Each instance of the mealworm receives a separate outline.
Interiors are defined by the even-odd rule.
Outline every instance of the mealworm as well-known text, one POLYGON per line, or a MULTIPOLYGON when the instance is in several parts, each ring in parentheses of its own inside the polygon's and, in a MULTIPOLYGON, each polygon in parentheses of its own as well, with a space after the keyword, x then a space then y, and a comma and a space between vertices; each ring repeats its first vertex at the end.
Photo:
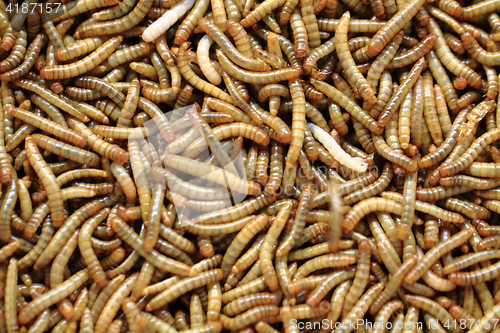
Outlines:
MULTIPOLYGON (((10 45, 9 50, 12 46, 12 50, 10 55, 0 63, 0 72, 4 73, 12 70, 18 66, 21 62, 23 58, 26 51, 27 41, 27 36, 26 31, 24 28, 19 31, 15 33, 15 38, 12 45, 10 45)), ((4 45, 4 40, 2 38, 2 45, 4 45)), ((5 34, 4 38, 9 35, 10 34, 5 34)))
POLYGON ((350 333, 351 329, 348 324, 347 327, 345 324, 363 317, 366 312, 375 299, 381 292, 384 286, 383 282, 380 282, 369 289, 359 300, 352 309, 345 317, 342 322, 341 332, 345 332, 350 333))
MULTIPOLYGON (((443 35, 436 22, 431 18, 429 21, 430 32, 437 36, 437 39, 434 48, 435 48, 437 57, 442 60, 442 63, 453 73, 457 76, 462 76, 466 78, 469 85, 477 89, 481 84, 481 78, 472 70, 468 67, 459 62, 457 58, 454 57, 451 51, 448 47, 445 39, 443 35), (449 61, 444 61, 445 57, 449 61)), ((446 90, 442 87, 444 92, 446 90)))
POLYGON ((383 28, 376 32, 375 36, 373 36, 368 45, 367 51, 370 56, 374 57, 381 52, 385 45, 393 38, 396 33, 400 30, 416 15, 418 10, 423 6, 424 2, 420 0, 413 0, 406 5, 403 10, 399 10, 397 14, 392 17, 383 28))
POLYGON ((146 307, 146 311, 151 311, 163 306, 164 305, 175 299, 179 296, 195 288, 199 288, 201 286, 217 282, 223 278, 223 272, 219 269, 213 270, 198 274, 196 277, 187 278, 180 281, 176 284, 170 287, 158 295, 149 302, 146 307))
POLYGON ((298 78, 299 72, 295 69, 284 69, 265 72, 252 72, 245 70, 239 68, 232 64, 227 56, 219 50, 216 50, 217 56, 222 67, 226 72, 231 73, 233 77, 241 81, 250 83, 261 84, 266 84, 275 83, 279 81, 288 80, 293 80, 298 78))
MULTIPOLYGON (((106 287, 101 294, 103 296, 103 301, 99 307, 100 313, 94 313, 93 318, 96 323, 94 329, 97 332, 101 332, 107 330, 120 307, 123 300, 131 291, 138 276, 138 272, 130 276, 124 281, 125 276, 121 275, 117 277, 108 284, 110 288, 106 287), (105 290, 108 291, 103 295, 105 290), (110 286, 112 282, 114 286, 110 286)), ((94 307, 98 304, 96 299, 96 302, 91 310, 94 311, 94 307)))
POLYGON ((220 76, 212 65, 208 56, 209 50, 211 45, 214 41, 206 34, 200 41, 198 45, 197 52, 197 57, 200 68, 205 75, 208 80, 209 81, 216 86, 220 84, 222 80, 220 76))
POLYGON ((160 254, 155 249, 150 252, 146 252, 142 247, 143 242, 135 232, 126 226, 126 224, 118 217, 113 217, 111 221, 114 230, 125 242, 131 246, 142 256, 151 263, 153 263, 158 268, 169 271, 175 271, 180 274, 185 276, 189 276, 191 271, 190 267, 177 261, 168 258, 160 254))
POLYGON ((59 187, 56 182, 56 178, 40 154, 40 153, 29 135, 25 140, 28 159, 33 168, 38 175, 43 184, 49 199, 49 206, 53 222, 57 225, 61 225, 64 220, 64 211, 62 205, 62 199, 59 187))
POLYGON ((377 103, 377 100, 372 88, 368 82, 363 77, 355 65, 349 50, 347 42, 347 35, 350 18, 349 12, 346 12, 339 21, 339 25, 336 30, 335 37, 335 48, 336 48, 340 63, 350 81, 351 86, 358 90, 363 98, 369 105, 373 105, 377 103))
POLYGON ((254 235, 258 233, 269 221, 267 215, 262 214, 257 216, 254 220, 242 229, 233 240, 227 249, 222 261, 221 266, 222 271, 224 272, 224 276, 227 277, 231 268, 236 261, 238 256, 244 248, 254 235))
POLYGON ((82 285, 90 277, 85 269, 75 274, 65 281, 59 286, 42 295, 31 302, 19 313, 18 322, 22 325, 26 324, 43 310, 68 296, 82 285))
POLYGON ((311 277, 292 282, 289 286, 289 290, 292 294, 296 294, 301 291, 308 289, 314 289, 311 293, 307 298, 307 304, 311 306, 317 306, 320 302, 323 297, 336 285, 353 277, 354 277, 355 273, 353 269, 349 269, 351 270, 335 272, 325 277, 321 280, 316 279, 316 283, 314 283, 310 286, 307 286, 304 282, 309 279, 313 279, 317 277, 311 277))
POLYGON ((498 130, 494 130, 484 134, 475 141, 460 158, 445 165, 440 168, 440 174, 445 177, 451 176, 463 170, 467 167, 472 164, 472 161, 483 151, 482 145, 485 145, 495 140, 498 134, 498 130))
POLYGON ((341 92, 335 88, 329 85, 311 78, 311 83, 320 91, 329 97, 332 98, 335 103, 342 107, 373 133, 381 133, 382 129, 376 123, 367 113, 357 106, 354 102, 341 92))
POLYGON ((370 269, 370 259, 371 255, 370 246, 367 241, 361 241, 358 246, 357 266, 356 273, 353 283, 346 296, 343 306, 342 312, 344 316, 348 314, 358 301, 362 294, 368 282, 368 277, 370 269))
POLYGON ((417 262, 417 256, 412 256, 411 258, 405 261, 391 277, 384 290, 373 303, 370 308, 370 313, 374 314, 379 312, 383 305, 385 303, 394 295, 401 284, 405 276, 412 268, 417 262))
MULTIPOLYGON (((385 67, 388 65, 390 60, 393 59, 402 41, 403 33, 399 32, 394 38, 384 49, 377 57, 371 66, 367 74, 367 80, 373 90, 377 87, 378 81, 382 75, 385 67)), ((384 109, 378 103, 372 106, 378 111, 380 112, 384 109)))
POLYGON ((124 37, 118 36, 119 37, 114 37, 108 40, 89 55, 79 61, 66 65, 45 66, 40 72, 40 77, 50 80, 75 77, 95 68, 99 65, 115 51, 122 41, 124 37))
MULTIPOLYGON (((83 114, 72 105, 62 98, 48 90, 37 84, 33 81, 22 78, 14 81, 16 85, 24 89, 32 91, 38 95, 43 96, 47 96, 49 97, 48 101, 52 103, 55 106, 59 108, 82 121, 89 121, 89 118, 83 114)), ((9 106, 7 107, 7 111, 9 111, 9 106)), ((10 108, 11 109, 15 110, 15 108, 10 108)))
POLYGON ((12 70, 1 74, 0 79, 2 81, 12 81, 17 79, 23 76, 30 70, 39 54, 42 47, 43 46, 42 35, 37 35, 30 45, 26 52, 23 62, 19 66, 12 70))
POLYGON ((415 201, 416 193, 417 177, 417 173, 407 173, 405 181, 403 195, 403 211, 401 217, 401 222, 398 228, 397 237, 401 240, 406 239, 411 228, 413 222, 415 201))
MULTIPOLYGON (((449 319, 451 323, 454 320, 447 310, 445 309, 437 303, 425 297, 419 296, 414 296, 406 295, 404 299, 416 307, 420 308, 436 318, 444 325, 449 319)), ((450 327, 449 330, 455 332, 460 332, 463 330, 459 327, 452 325, 455 327, 450 327)))
POLYGON ((171 7, 171 9, 164 13, 162 16, 146 29, 142 35, 143 40, 147 42, 151 42, 161 35, 169 28, 181 17, 190 9, 192 8, 195 2, 192 0, 185 0, 177 3, 171 7))
POLYGON ((100 34, 116 34, 121 33, 133 28, 135 26, 145 17, 152 5, 152 2, 147 0, 143 0, 138 2, 134 9, 122 17, 104 22, 97 22, 81 27, 75 32, 74 37, 79 39, 87 37, 94 37, 100 34))
POLYGON ((412 68, 410 72, 401 84, 393 95, 380 115, 377 124, 382 127, 386 125, 387 123, 392 117, 396 110, 402 102, 404 97, 410 90, 416 82, 420 74, 425 68, 427 65, 424 59, 420 58, 415 64, 412 68))
POLYGON ((18 332, 19 330, 16 307, 16 300, 17 278, 18 273, 17 260, 12 257, 9 262, 5 284, 5 325, 7 329, 7 332, 18 332))
POLYGON ((177 63, 179 70, 182 75, 193 87, 205 92, 206 93, 222 100, 229 103, 233 103, 233 100, 230 95, 221 90, 217 87, 212 85, 201 79, 190 69, 188 60, 187 59, 186 52, 189 46, 189 43, 183 43, 179 49, 179 52, 177 56, 177 63))
POLYGON ((469 228, 467 228, 443 242, 438 245, 427 252, 422 260, 418 262, 416 266, 407 274, 405 278, 405 282, 409 283, 413 283, 420 278, 429 267, 440 257, 445 253, 458 246, 463 242, 472 236, 473 230, 469 228))

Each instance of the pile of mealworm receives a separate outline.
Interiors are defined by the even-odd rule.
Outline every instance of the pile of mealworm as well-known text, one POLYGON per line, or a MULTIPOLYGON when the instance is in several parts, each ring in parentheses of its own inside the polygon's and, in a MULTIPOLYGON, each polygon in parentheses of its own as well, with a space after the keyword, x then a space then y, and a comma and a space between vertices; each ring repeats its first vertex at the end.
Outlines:
POLYGON ((0 333, 93 333, 252 332, 423 333, 500 332, 500 41, 500 0, 262 0, 48 0, 0 1, 0 333))

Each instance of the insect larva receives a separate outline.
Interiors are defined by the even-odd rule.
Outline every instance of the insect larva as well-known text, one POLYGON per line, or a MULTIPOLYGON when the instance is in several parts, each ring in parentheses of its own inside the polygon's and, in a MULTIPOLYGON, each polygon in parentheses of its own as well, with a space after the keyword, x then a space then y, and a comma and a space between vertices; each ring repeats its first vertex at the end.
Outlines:
POLYGON ((415 46, 413 48, 394 57, 386 67, 387 68, 400 68, 410 64, 417 61, 421 57, 428 53, 435 43, 437 38, 434 34, 429 34, 421 41, 415 46))
POLYGON ((7 332, 18 332, 19 330, 16 307, 16 301, 17 279, 18 274, 17 259, 11 258, 9 262, 5 284, 5 308, 4 312, 5 318, 5 325, 7 329, 7 332))
POLYGON ((250 308, 262 305, 266 305, 273 304, 277 301, 277 295, 270 293, 261 293, 255 294, 239 298, 227 304, 224 308, 224 314, 228 316, 235 316, 250 309, 250 308))
MULTIPOLYGON (((388 64, 391 58, 393 59, 402 41, 402 38, 404 34, 403 32, 399 32, 394 38, 384 49, 377 57, 372 64, 367 74, 367 80, 370 85, 372 89, 376 89, 379 80, 382 75, 385 68, 388 64)), ((378 103, 372 106, 378 111, 381 112, 383 109, 378 103)), ((360 60, 366 61, 364 58, 360 60)))
POLYGON ((300 3, 300 9, 302 17, 305 27, 307 31, 308 40, 308 44, 310 48, 318 47, 321 44, 319 31, 318 29, 316 17, 314 11, 313 1, 306 0, 306 1, 302 0, 300 3))
POLYGON ((81 270, 62 283, 61 285, 53 289, 30 302, 19 314, 18 319, 19 324, 23 325, 27 323, 41 312, 50 306, 69 296, 73 292, 81 286, 89 277, 89 276, 86 270, 81 270))
POLYGON ((92 13, 92 18, 97 19, 95 20, 102 21, 111 20, 119 17, 131 11, 134 6, 136 2, 135 0, 126 0, 113 7, 102 10, 93 14, 92 13))
POLYGON ((325 276, 317 277, 319 276, 305 278, 292 282, 289 286, 289 292, 293 294, 297 294, 305 290, 310 289, 314 289, 308 297, 306 303, 310 306, 317 306, 320 302, 330 290, 338 284, 349 279, 353 278, 355 273, 353 268, 346 271, 347 270, 332 273, 332 274, 325 276), (309 279, 312 283, 308 283, 309 279))
POLYGON ((61 62, 70 60, 78 57, 84 54, 91 52, 95 50, 102 45, 102 40, 98 37, 91 38, 87 38, 70 44, 63 48, 56 51, 55 56, 56 61, 61 62))
POLYGON ((155 284, 146 287, 141 291, 141 295, 144 296, 152 295, 156 295, 179 282, 180 280, 178 276, 174 276, 172 277, 155 284))
POLYGON ((186 0, 178 2, 174 5, 167 11, 158 19, 151 25, 146 29, 142 35, 143 40, 147 42, 152 42, 166 31, 182 17, 188 10, 192 8, 195 2, 191 0, 186 0))
POLYGON ((237 260, 237 258, 248 242, 252 239, 254 235, 258 233, 269 221, 267 215, 261 214, 256 217, 253 221, 243 228, 233 240, 227 250, 224 256, 222 261, 221 268, 226 278, 230 270, 233 265, 237 260))
MULTIPOLYGON (((437 36, 437 39, 435 44, 436 54, 439 59, 442 60, 446 57, 450 58, 448 62, 442 61, 445 66, 453 73, 457 76, 461 76, 466 78, 469 85, 473 87, 478 88, 481 84, 481 78, 473 70, 468 67, 464 65, 455 57, 453 55, 451 51, 448 47, 445 39, 443 35, 436 22, 431 18, 429 21, 430 32, 437 36)), ((443 86, 443 91, 446 91, 443 86)))
POLYGON ((379 30, 372 38, 369 43, 367 51, 370 56, 374 57, 379 54, 388 42, 393 38, 395 34, 405 26, 417 13, 417 12, 422 6, 424 2, 420 0, 414 0, 410 2, 403 9, 398 11, 398 13, 391 18, 384 27, 379 30))
POLYGON ((123 36, 120 36, 111 38, 86 57, 76 62, 66 65, 45 66, 40 72, 40 76, 45 79, 52 80, 57 79, 68 78, 78 76, 91 70, 100 64, 114 52, 123 40, 123 36))
POLYGON ((277 216, 275 220, 272 224, 262 244, 262 248, 260 252, 261 267, 266 283, 271 291, 274 292, 278 289, 278 280, 272 264, 273 253, 272 252, 274 244, 276 243, 281 232, 287 220, 291 210, 292 205, 291 202, 288 202, 284 205, 283 205, 277 216))
POLYGON ((290 19, 290 23, 294 39, 294 47, 295 55, 300 58, 305 57, 307 53, 308 49, 308 40, 307 31, 301 15, 299 9, 295 8, 292 12, 290 19))
POLYGON ((259 321, 267 317, 277 316, 280 312, 279 308, 275 305, 262 305, 253 308, 244 313, 239 315, 234 318, 230 318, 222 314, 221 314, 219 319, 222 324, 226 329, 235 330, 239 330, 251 324, 259 321))
POLYGON ((31 136, 35 144, 42 148, 55 154, 77 162, 82 164, 86 164, 90 166, 96 166, 99 164, 100 160, 97 155, 72 146, 46 136, 38 134, 35 134, 31 136))
POLYGON ((414 206, 416 194, 417 177, 417 173, 408 173, 405 180, 403 196, 404 197, 403 206, 403 212, 401 218, 401 223, 398 228, 397 237, 401 240, 406 239, 411 228, 413 222, 414 210, 414 206))
POLYGON ((128 325, 131 332, 137 333, 141 331, 139 326, 137 322, 138 317, 141 316, 140 311, 135 302, 131 299, 127 297, 125 297, 122 302, 121 305, 124 314, 127 319, 128 325))
MULTIPOLYGON (((90 119, 78 110, 73 105, 69 103, 64 99, 48 90, 37 84, 33 81, 22 78, 21 79, 15 80, 14 83, 21 88, 26 89, 32 91, 38 95, 43 96, 48 96, 47 98, 50 103, 82 121, 87 121, 90 119)), ((16 109, 7 107, 7 112, 10 109, 16 109)))
POLYGON ((438 4, 439 8, 445 12, 457 18, 461 16, 463 12, 463 9, 461 5, 457 2, 453 0, 440 0, 438 4))
POLYGON ((189 47, 190 43, 183 43, 179 48, 179 52, 177 56, 177 65, 181 74, 190 84, 192 86, 214 97, 222 100, 229 103, 234 103, 232 97, 217 87, 203 80, 193 72, 189 66, 186 53, 189 47))
POLYGON ((489 219, 491 215, 488 210, 471 202, 464 200, 463 201, 455 198, 448 198, 443 201, 443 208, 456 211, 470 218, 475 219, 489 219))
MULTIPOLYGON (((395 301, 387 302, 377 315, 375 320, 377 320, 377 322, 384 323, 388 323, 389 320, 392 315, 399 312, 403 309, 404 309, 404 306, 402 302, 398 300, 395 301)), ((374 330, 375 332, 378 330, 374 330)))
POLYGON ((367 164, 358 157, 353 158, 345 152, 331 136, 319 127, 312 123, 309 123, 309 127, 316 138, 323 144, 337 161, 349 168, 358 172, 362 172, 366 170, 367 164))
POLYGON ((191 296, 189 310, 190 308, 190 320, 191 328, 193 329, 198 328, 204 325, 205 320, 205 316, 201 303, 199 296, 195 294, 192 294, 191 296))
POLYGON ((205 35, 200 41, 198 45, 197 52, 197 57, 200 68, 206 77, 208 81, 209 81, 216 86, 220 84, 222 80, 220 76, 214 68, 208 56, 210 47, 213 42, 209 35, 205 35))
POLYGON ((305 226, 305 222, 306 215, 309 210, 309 204, 312 195, 311 190, 308 186, 302 192, 293 227, 290 232, 287 236, 280 244, 275 255, 279 257, 287 255, 299 239, 305 226))
POLYGON ((327 234, 328 246, 329 249, 332 253, 338 251, 340 244, 340 235, 339 231, 344 217, 341 212, 343 205, 339 188, 340 187, 336 182, 331 180, 329 184, 329 188, 328 190, 330 197, 330 215, 328 223, 329 223, 329 229, 327 234))
POLYGON ((367 241, 361 241, 358 245, 357 267, 355 277, 352 285, 347 294, 343 305, 342 312, 345 315, 347 315, 358 301, 366 286, 368 282, 368 277, 370 269, 370 259, 371 255, 370 246, 367 241))
POLYGON ((117 34, 125 32, 133 28, 145 17, 152 5, 151 1, 142 0, 138 2, 134 9, 122 17, 104 22, 95 22, 78 28, 74 35, 74 37, 79 39, 87 37, 94 37, 103 34, 117 34))
POLYGON ((19 66, 12 70, 4 73, 0 75, 0 80, 5 81, 12 81, 17 79, 25 75, 30 69, 33 65, 43 45, 42 39, 42 35, 38 35, 32 42, 26 52, 23 62, 19 66))
POLYGON ((181 295, 193 289, 198 288, 205 285, 210 284, 217 282, 221 280, 223 276, 223 272, 219 268, 214 270, 205 272, 199 274, 195 277, 187 278, 180 281, 176 284, 170 287, 155 297, 148 303, 146 307, 146 311, 151 311, 159 308, 180 296, 181 295))
POLYGON ((350 81, 351 86, 358 90, 363 98, 369 105, 373 105, 377 103, 377 100, 372 88, 368 82, 363 77, 355 65, 354 61, 352 58, 347 42, 347 35, 350 18, 349 12, 346 12, 339 21, 339 25, 336 31, 335 38, 335 48, 336 48, 340 63, 350 81))
POLYGON ((490 1, 485 1, 484 3, 476 4, 465 7, 463 7, 463 12, 461 16, 460 15, 460 19, 465 20, 466 20, 497 10, 498 4, 493 1, 489 0, 490 1))
MULTIPOLYGON (((91 310, 93 314, 93 319, 96 324, 94 330, 98 332, 106 331, 110 325, 119 309, 124 298, 128 296, 132 289, 138 276, 138 272, 130 276, 124 281, 125 276, 123 275, 118 276, 107 285, 101 294, 104 296, 101 303, 96 302, 91 310), (93 311, 98 309, 101 311, 97 313, 93 311), (106 294, 102 294, 106 291, 106 294), (95 305, 99 304, 99 306, 95 305)), ((98 298, 99 301, 100 296, 98 298)))
POLYGON ((381 133, 382 129, 376 123, 366 112, 357 106, 354 102, 341 92, 335 88, 329 85, 311 78, 311 82, 314 86, 317 89, 330 98, 336 103, 343 108, 373 133, 381 133))
POLYGON ((424 59, 420 58, 415 64, 412 68, 410 72, 402 82, 391 98, 382 112, 377 122, 378 126, 382 127, 386 125, 392 117, 395 112, 402 102, 404 97, 410 90, 416 82, 419 77, 420 73, 424 70, 427 65, 424 59))
POLYGON ((379 312, 383 305, 385 303, 396 293, 399 287, 403 281, 405 275, 410 271, 417 261, 417 258, 414 254, 410 259, 406 260, 390 278, 384 290, 373 303, 370 308, 370 313, 374 314, 379 312))
POLYGON ((207 285, 208 293, 207 297, 208 299, 206 307, 207 309, 207 321, 211 322, 212 321, 216 321, 218 318, 222 304, 221 298, 222 292, 221 287, 219 282, 215 282, 215 283, 207 285))
MULTIPOLYGON (((357 320, 363 317, 368 310, 370 306, 377 297, 382 291, 384 287, 383 282, 379 282, 381 283, 376 284, 366 291, 357 302, 353 307, 351 311, 345 316, 342 322, 342 327, 341 331, 345 333, 349 333, 352 329, 344 324, 353 320, 357 320)), ((354 285, 350 288, 352 289, 354 285)))
POLYGON ((349 290, 352 284, 352 280, 348 280, 343 282, 338 285, 333 294, 330 302, 331 306, 330 311, 327 316, 327 320, 337 321, 341 315, 341 311, 345 297, 349 290))
MULTIPOLYGON (((257 71, 264 71, 268 70, 269 66, 260 60, 256 60, 251 58, 246 57, 239 52, 232 44, 229 40, 215 24, 203 18, 199 22, 200 27, 224 50, 225 55, 230 59, 237 65, 250 70, 257 71)), ((221 64, 227 72, 227 68, 221 63, 221 64)), ((230 72, 234 75, 236 73, 230 72)), ((239 77, 232 75, 237 78, 239 77)))
POLYGON ((179 156, 169 154, 165 153, 163 160, 166 165, 175 169, 184 170, 188 163, 192 165, 195 164, 197 168, 190 168, 189 173, 196 176, 210 180, 225 186, 226 184, 225 177, 230 182, 232 190, 241 193, 257 193, 257 185, 253 182, 248 182, 231 173, 227 173, 223 175, 221 169, 217 167, 210 168, 210 166, 201 162, 196 162, 193 160, 179 156), (211 172, 206 172, 209 168, 211 172))
POLYGON ((132 62, 129 66, 133 70, 142 75, 149 78, 154 81, 158 81, 158 75, 156 72, 155 68, 151 65, 143 63, 136 62, 132 62))
POLYGON ((298 78, 299 74, 297 70, 292 68, 288 69, 284 69, 265 72, 252 72, 245 70, 239 68, 232 64, 226 55, 221 52, 220 50, 216 50, 217 56, 221 65, 227 73, 231 73, 233 77, 241 81, 250 83, 261 84, 267 84, 274 83, 285 80, 293 80, 298 78))
POLYGON ((40 153, 29 135, 25 140, 26 144, 25 148, 27 151, 28 159, 33 168, 38 175, 43 184, 49 199, 49 207, 51 211, 51 215, 53 220, 56 225, 61 225, 64 219, 64 211, 62 205, 62 200, 60 188, 56 182, 56 178, 40 154, 40 153))
POLYGON ((477 246, 479 251, 482 252, 468 254, 457 258, 443 268, 443 273, 448 274, 459 271, 476 263, 486 260, 492 259, 496 259, 500 254, 499 250, 488 250, 488 248, 491 248, 492 243, 489 242, 492 240, 497 240, 494 236, 492 237, 488 237, 481 241, 477 246))
MULTIPOLYGON (((176 44, 181 45, 186 42, 189 36, 192 32, 198 25, 198 20, 204 15, 208 8, 210 1, 204 0, 205 1, 196 2, 191 10, 181 24, 177 30, 175 34, 175 38, 174 40, 176 44)), ((163 36, 164 35, 160 34, 156 41, 163 36)))
MULTIPOLYGON (((83 77, 75 80, 75 85, 81 87, 99 91, 105 94, 119 106, 122 107, 124 106, 124 102, 125 96, 119 91, 115 88, 109 83, 105 81, 98 78, 90 77, 83 77)), ((66 90, 67 94, 70 95, 70 90, 73 87, 67 87, 66 90)))
POLYGON ((160 269, 168 271, 174 270, 177 273, 184 276, 189 276, 190 274, 191 268, 184 264, 166 257, 154 250, 147 252, 142 248, 143 240, 132 230, 118 217, 112 217, 111 222, 113 228, 117 234, 121 238, 143 257, 160 269))
POLYGON ((206 225, 194 224, 188 223, 185 227, 186 231, 197 235, 204 236, 210 236, 225 235, 241 230, 246 224, 249 221, 255 216, 252 215, 229 223, 225 223, 221 225, 206 225))
MULTIPOLYGON (((0 72, 4 73, 12 70, 18 66, 21 62, 24 56, 26 51, 27 41, 27 36, 26 31, 24 28, 19 31, 11 35, 12 37, 16 36, 13 42, 12 50, 10 55, 0 63, 0 72)), ((4 39, 10 34, 4 34, 4 38, 2 40, 2 45, 4 45, 4 39)), ((1 48, 4 49, 4 47, 1 48)))
POLYGON ((497 277, 500 273, 499 269, 497 264, 493 264, 482 269, 469 272, 454 272, 449 274, 450 281, 460 286, 474 285, 482 283, 493 279, 497 277))
MULTIPOLYGON (((51 288, 55 288, 59 286, 63 281, 63 276, 60 272, 64 270, 64 267, 68 262, 70 258, 77 246, 78 240, 78 235, 79 231, 74 231, 64 246, 62 246, 59 252, 55 257, 50 272, 50 282, 51 288)), ((59 310, 67 319, 70 318, 65 315, 64 307, 72 307, 71 303, 67 299, 63 299, 58 305, 59 310)), ((72 313, 74 316, 74 308, 72 313)))
POLYGON ((499 134, 497 130, 493 130, 484 134, 475 141, 460 158, 445 165, 439 168, 440 174, 445 177, 453 175, 463 170, 470 165, 475 164, 471 162, 483 151, 482 146, 489 142, 494 141, 499 134))
POLYGON ((90 274, 94 280, 99 286, 104 287, 108 282, 103 270, 95 255, 94 251, 92 248, 91 237, 92 233, 97 226, 108 216, 109 212, 109 208, 105 208, 99 212, 93 217, 84 223, 81 229, 81 233, 79 235, 78 244, 81 254, 84 259, 90 274))
MULTIPOLYGON (((35 263, 35 267, 43 267, 52 259, 57 255, 57 251, 55 249, 63 245, 66 241, 76 229, 85 219, 99 211, 100 207, 100 203, 97 201, 92 201, 74 212, 65 222, 51 240, 48 246, 44 250, 40 256, 35 263)), ((50 206, 50 200, 49 203, 50 206)))
POLYGON ((466 240, 471 237, 473 233, 473 229, 467 228, 443 242, 442 242, 427 252, 422 260, 418 262, 416 266, 407 274, 405 278, 405 282, 409 283, 413 283, 425 273, 430 266, 444 254, 454 248, 458 246, 466 240))
MULTIPOLYGON (((404 299, 414 306, 420 308, 439 320, 443 325, 449 320, 453 321, 454 320, 447 310, 437 303, 425 297, 420 296, 406 295, 404 299)), ((452 327, 448 328, 450 331, 457 332, 461 332, 462 330, 454 324, 452 327)))

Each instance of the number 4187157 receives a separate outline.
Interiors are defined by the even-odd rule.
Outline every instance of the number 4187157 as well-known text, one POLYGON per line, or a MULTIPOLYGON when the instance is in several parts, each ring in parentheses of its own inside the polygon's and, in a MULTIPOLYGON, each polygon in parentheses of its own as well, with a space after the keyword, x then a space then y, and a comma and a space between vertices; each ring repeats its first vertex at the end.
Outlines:
POLYGON ((17 3, 13 4, 11 1, 5 10, 10 13, 12 12, 25 14, 30 13, 34 13, 37 9, 39 12, 50 13, 54 10, 57 12, 62 3, 44 3, 46 4, 38 3, 29 3, 25 2, 20 5, 17 3))

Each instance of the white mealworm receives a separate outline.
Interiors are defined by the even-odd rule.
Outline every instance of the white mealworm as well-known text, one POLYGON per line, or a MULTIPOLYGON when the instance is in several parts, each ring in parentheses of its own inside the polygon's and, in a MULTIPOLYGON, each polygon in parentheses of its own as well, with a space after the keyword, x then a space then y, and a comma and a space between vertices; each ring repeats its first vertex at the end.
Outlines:
POLYGON ((143 32, 142 37, 145 42, 151 42, 167 31, 172 25, 176 23, 178 19, 184 15, 187 11, 193 7, 195 0, 183 0, 173 6, 152 24, 143 32))
POLYGON ((317 140, 325 146, 325 147, 339 163, 357 172, 365 172, 368 166, 366 162, 362 158, 358 157, 352 157, 341 148, 331 135, 318 126, 313 123, 309 123, 309 127, 312 133, 317 140))
POLYGON ((213 42, 209 35, 205 35, 198 43, 197 54, 198 63, 202 72, 205 76, 213 85, 218 86, 221 82, 221 76, 217 72, 213 66, 210 60, 209 55, 209 51, 211 46, 213 42))

